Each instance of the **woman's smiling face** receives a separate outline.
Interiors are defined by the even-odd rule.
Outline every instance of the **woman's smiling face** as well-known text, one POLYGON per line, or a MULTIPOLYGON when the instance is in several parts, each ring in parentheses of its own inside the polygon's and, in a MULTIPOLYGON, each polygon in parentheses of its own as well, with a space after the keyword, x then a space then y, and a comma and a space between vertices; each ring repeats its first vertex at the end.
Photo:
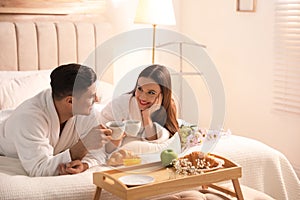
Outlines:
POLYGON ((139 106, 140 110, 144 110, 152 106, 158 97, 161 92, 161 89, 159 85, 150 78, 142 77, 138 78, 137 87, 135 91, 135 96, 139 106))

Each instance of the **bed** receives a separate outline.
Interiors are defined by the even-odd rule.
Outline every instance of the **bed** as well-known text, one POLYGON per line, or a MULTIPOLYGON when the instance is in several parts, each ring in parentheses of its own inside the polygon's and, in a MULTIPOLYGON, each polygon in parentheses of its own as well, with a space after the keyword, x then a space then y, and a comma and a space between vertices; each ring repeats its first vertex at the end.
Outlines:
MULTIPOLYGON (((63 22, 0 22, 0 121, 6 117, 8 113, 23 101, 49 86, 49 74, 53 68, 61 64, 72 62, 85 63, 93 67, 99 62, 96 57, 87 61, 86 59, 102 41, 108 38, 111 27, 107 24, 63 22)), ((221 137, 213 152, 232 160, 242 166, 242 176, 240 180, 244 192, 257 195, 251 199, 269 199, 264 193, 275 199, 286 200, 300 199, 300 187, 299 180, 291 165, 284 155, 272 148, 256 140, 238 136, 238 132, 221 137)), ((0 156, 0 199, 92 199, 95 191, 95 187, 92 181, 92 172, 108 169, 104 166, 99 166, 88 169, 86 172, 76 175, 49 177, 28 177, 18 159, 0 156)), ((106 81, 99 80, 101 101, 98 106, 100 110, 111 98, 113 86, 106 81)), ((157 198, 166 199, 184 199, 186 192, 179 195, 171 195, 157 198)), ((102 194, 102 199, 118 199, 105 191, 102 194)), ((196 150, 200 147, 194 147, 188 151, 196 150)), ((193 190, 198 194, 198 190, 193 190)))

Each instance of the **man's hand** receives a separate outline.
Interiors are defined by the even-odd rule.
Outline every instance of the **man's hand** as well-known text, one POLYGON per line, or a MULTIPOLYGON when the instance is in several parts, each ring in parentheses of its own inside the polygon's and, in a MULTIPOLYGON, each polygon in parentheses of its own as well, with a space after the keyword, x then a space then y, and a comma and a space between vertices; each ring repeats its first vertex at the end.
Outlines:
POLYGON ((86 170, 87 168, 88 170, 88 165, 87 163, 83 163, 79 160, 75 160, 73 161, 72 161, 68 163, 64 164, 60 164, 59 167, 59 175, 60 175, 77 174, 82 172, 86 170))
POLYGON ((82 140, 83 145, 89 150, 99 149, 103 147, 111 138, 112 131, 104 126, 105 125, 100 124, 100 125, 93 128, 82 140))
POLYGON ((76 160, 80 160, 87 154, 89 150, 93 150, 102 148, 109 140, 112 132, 111 130, 106 128, 102 125, 93 128, 84 138, 80 139, 79 140, 75 145, 70 148, 70 153, 72 161, 76 160))

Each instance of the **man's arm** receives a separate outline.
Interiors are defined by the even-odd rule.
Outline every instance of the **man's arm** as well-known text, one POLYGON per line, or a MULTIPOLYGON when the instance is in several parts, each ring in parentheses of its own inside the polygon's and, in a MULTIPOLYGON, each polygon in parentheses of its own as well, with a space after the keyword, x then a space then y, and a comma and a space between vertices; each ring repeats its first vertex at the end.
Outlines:
POLYGON ((83 143, 81 139, 79 139, 79 140, 76 144, 71 147, 69 152, 70 152, 71 157, 72 161, 76 160, 80 160, 86 155, 88 151, 84 144, 83 143))

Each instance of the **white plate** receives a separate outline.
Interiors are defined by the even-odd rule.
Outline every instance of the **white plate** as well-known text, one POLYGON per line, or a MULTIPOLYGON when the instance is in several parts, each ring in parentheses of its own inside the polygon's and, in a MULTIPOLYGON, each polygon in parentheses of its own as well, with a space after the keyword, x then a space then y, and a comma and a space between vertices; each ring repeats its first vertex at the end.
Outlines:
POLYGON ((119 180, 124 184, 128 186, 135 186, 142 185, 150 183, 154 181, 154 178, 152 176, 144 175, 139 175, 136 174, 132 175, 128 175, 120 177, 119 180))

